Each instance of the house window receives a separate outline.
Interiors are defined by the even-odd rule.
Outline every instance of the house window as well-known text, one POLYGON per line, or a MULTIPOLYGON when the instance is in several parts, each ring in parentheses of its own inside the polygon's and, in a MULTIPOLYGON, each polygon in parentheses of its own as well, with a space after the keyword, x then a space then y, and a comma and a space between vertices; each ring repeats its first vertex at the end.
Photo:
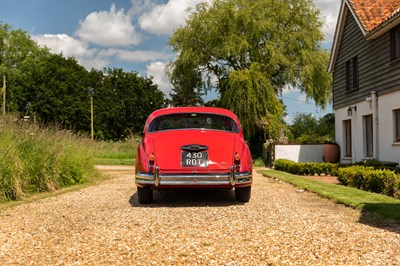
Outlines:
POLYGON ((400 27, 391 31, 390 37, 391 51, 391 60, 395 60, 399 58, 400 58, 400 27))
POLYGON ((347 91, 355 89, 357 89, 359 85, 359 78, 358 61, 358 57, 354 57, 346 62, 346 89, 347 91))
POLYGON ((364 156, 367 157, 373 157, 373 117, 372 115, 368 115, 363 117, 364 127, 364 156))
POLYGON ((398 110, 394 110, 394 127, 395 125, 394 132, 395 130, 394 138, 395 142, 400 142, 400 109, 396 109, 398 110))
POLYGON ((352 157, 352 135, 351 120, 345 120, 343 121, 344 137, 344 157, 352 157))

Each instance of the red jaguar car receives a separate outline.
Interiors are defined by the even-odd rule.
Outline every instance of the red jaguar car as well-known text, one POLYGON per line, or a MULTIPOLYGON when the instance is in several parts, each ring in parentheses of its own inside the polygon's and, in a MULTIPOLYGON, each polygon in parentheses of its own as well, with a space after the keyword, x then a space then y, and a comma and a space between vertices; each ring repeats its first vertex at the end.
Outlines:
POLYGON ((246 202, 250 200, 252 180, 252 158, 248 146, 243 137, 243 132, 239 121, 235 114, 228 110, 219 108, 201 107, 180 107, 178 108, 167 108, 154 111, 148 118, 145 125, 143 138, 138 148, 135 166, 135 175, 138 198, 141 204, 151 203, 153 199, 153 190, 180 188, 217 188, 234 189, 236 200, 242 202, 246 202))

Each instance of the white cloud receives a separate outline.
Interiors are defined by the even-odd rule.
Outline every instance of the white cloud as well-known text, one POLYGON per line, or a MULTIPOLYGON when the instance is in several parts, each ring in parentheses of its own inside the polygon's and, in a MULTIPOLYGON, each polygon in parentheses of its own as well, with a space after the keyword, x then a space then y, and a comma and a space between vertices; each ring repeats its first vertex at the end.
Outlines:
POLYGON ((121 60, 128 62, 147 62, 157 60, 165 60, 170 58, 172 56, 169 54, 163 53, 158 51, 150 50, 130 50, 116 49, 112 48, 110 49, 104 50, 100 52, 100 54, 106 57, 115 57, 121 60))
POLYGON ((99 50, 94 48, 89 47, 88 43, 81 41, 70 36, 65 34, 44 34, 42 35, 33 35, 32 37, 39 45, 48 47, 52 53, 58 54, 62 53, 66 57, 73 57, 77 60, 79 64, 89 69, 92 68, 101 69, 109 64, 109 60, 99 55, 99 50))
POLYGON ((284 121, 285 121, 287 125, 291 125, 293 122, 293 115, 289 114, 288 114, 284 117, 284 121))
POLYGON ((92 12, 86 17, 84 21, 81 21, 78 29, 75 34, 82 40, 102 46, 108 47, 109 46, 129 46, 138 44, 140 40, 135 28, 132 24, 130 15, 125 14, 124 9, 116 10, 115 4, 112 4, 109 11, 92 12))
POLYGON ((136 62, 149 62, 159 60, 168 60, 173 55, 151 50, 150 51, 140 50, 127 50, 111 48, 109 49, 102 49, 90 48, 89 44, 83 41, 74 38, 65 34, 59 34, 55 35, 47 34, 42 35, 31 36, 38 44, 49 48, 51 52, 57 54, 61 53, 66 57, 73 57, 82 65, 88 69, 94 68, 97 69, 101 69, 108 66, 113 59, 118 59, 129 63, 136 62))
POLYGON ((133 17, 137 17, 143 14, 144 13, 148 12, 156 6, 156 2, 155 4, 152 0, 131 0, 132 7, 128 12, 129 16, 133 17))
POLYGON ((325 35, 325 39, 324 44, 328 46, 331 46, 333 40, 338 14, 340 7, 341 1, 335 0, 314 0, 315 5, 321 10, 321 15, 320 15, 323 20, 324 24, 323 31, 325 35))
POLYGON ((148 78, 153 77, 153 82, 158 85, 158 88, 162 91, 163 91, 166 96, 168 96, 171 91, 172 86, 169 81, 165 74, 166 66, 167 68, 167 63, 158 61, 157 62, 153 62, 146 66, 147 68, 147 74, 148 78))
POLYGON ((194 7, 201 2, 209 2, 211 1, 197 0, 170 0, 165 4, 157 5, 150 11, 140 16, 139 20, 139 24, 142 30, 152 33, 160 35, 167 34, 172 34, 172 31, 185 24, 186 19, 188 15, 187 9, 194 7))
POLYGON ((42 46, 46 46, 54 53, 61 53, 67 57, 72 57, 70 56, 76 57, 83 56, 88 53, 88 44, 73 38, 68 35, 64 34, 55 34, 57 35, 49 34, 45 34, 41 35, 35 35, 31 37, 42 46))

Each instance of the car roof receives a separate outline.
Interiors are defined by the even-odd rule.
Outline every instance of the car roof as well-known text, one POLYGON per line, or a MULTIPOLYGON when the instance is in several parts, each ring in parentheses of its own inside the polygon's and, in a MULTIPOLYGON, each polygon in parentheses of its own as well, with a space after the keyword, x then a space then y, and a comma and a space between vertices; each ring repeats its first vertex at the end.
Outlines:
POLYGON ((232 118, 236 123, 240 129, 241 131, 241 125, 238 118, 237 117, 234 113, 229 110, 221 108, 213 107, 167 107, 169 108, 164 108, 156 110, 152 113, 149 116, 146 122, 145 130, 150 122, 155 118, 160 116, 172 114, 183 113, 208 113, 222 115, 232 118))
POLYGON ((169 114, 180 113, 190 113, 194 112, 203 113, 212 113, 224 115, 232 117, 232 118, 237 116, 232 112, 226 109, 214 107, 168 107, 170 108, 165 108, 159 109, 153 112, 152 115, 157 116, 169 114))

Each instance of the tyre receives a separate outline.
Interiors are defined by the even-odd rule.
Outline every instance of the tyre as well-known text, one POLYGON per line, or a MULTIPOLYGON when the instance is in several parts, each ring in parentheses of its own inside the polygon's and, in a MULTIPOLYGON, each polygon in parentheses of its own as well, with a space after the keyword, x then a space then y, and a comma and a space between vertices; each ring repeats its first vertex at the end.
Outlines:
POLYGON ((137 187, 138 199, 139 203, 142 204, 148 204, 152 202, 153 200, 153 190, 150 189, 150 187, 137 187))
POLYGON ((235 188, 235 193, 236 201, 241 202, 248 202, 250 200, 251 194, 251 186, 246 186, 248 187, 241 187, 235 188))

